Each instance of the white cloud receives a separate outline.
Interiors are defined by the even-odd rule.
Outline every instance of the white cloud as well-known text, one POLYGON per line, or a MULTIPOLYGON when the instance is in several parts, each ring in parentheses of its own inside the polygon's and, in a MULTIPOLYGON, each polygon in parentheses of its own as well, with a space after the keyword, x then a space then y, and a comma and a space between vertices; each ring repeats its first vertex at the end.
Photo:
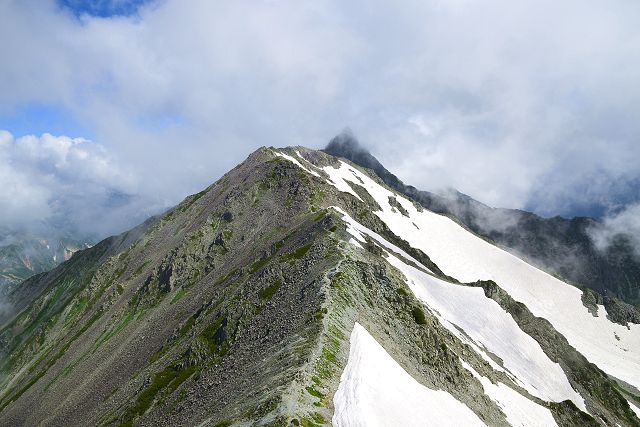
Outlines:
POLYGON ((626 206, 625 208, 617 212, 612 213, 604 218, 602 225, 595 226, 589 229, 592 240, 598 249, 604 250, 616 244, 617 240, 623 238, 634 248, 636 255, 640 257, 640 203, 626 206))
POLYGON ((32 135, 16 138, 6 131, 0 131, 0 205, 3 209, 0 226, 36 228, 53 224, 86 233, 106 234, 125 225, 132 226, 161 207, 148 199, 144 200, 148 205, 148 209, 141 209, 142 197, 137 194, 135 179, 119 168, 103 146, 81 138, 57 137, 47 134, 37 137, 32 135))
MULTIPOLYGON (((610 188, 640 175, 635 160, 640 158, 640 88, 636 83, 640 70, 640 39, 637 27, 640 3, 569 0, 561 3, 545 0, 533 2, 448 0, 387 2, 381 1, 256 1, 162 0, 144 6, 136 16, 103 19, 66 13, 53 0, 0 2, 0 38, 13 42, 0 44, 0 57, 9 59, 0 68, 0 115, 32 101, 57 106, 67 110, 119 159, 120 169, 130 171, 139 193, 175 203, 185 194, 199 190, 260 145, 303 145, 319 147, 347 125, 400 177, 421 188, 453 186, 492 205, 515 207, 533 206, 543 213, 565 212, 586 196, 607 205, 610 188), (595 180, 603 185, 584 190, 584 180, 595 180)), ((109 176, 104 164, 91 166, 97 173, 81 172, 97 182, 109 176)))

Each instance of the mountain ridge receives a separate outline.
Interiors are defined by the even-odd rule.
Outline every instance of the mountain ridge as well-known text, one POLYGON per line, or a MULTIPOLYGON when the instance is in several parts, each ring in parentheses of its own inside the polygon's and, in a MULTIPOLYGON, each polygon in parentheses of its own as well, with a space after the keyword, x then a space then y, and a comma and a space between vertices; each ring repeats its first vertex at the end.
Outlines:
POLYGON ((228 425, 352 426, 366 413, 402 419, 402 390, 376 387, 374 397, 390 404, 385 408, 368 406, 356 384, 366 380, 351 352, 357 342, 367 342, 367 334, 408 374, 422 391, 445 400, 479 423, 499 426, 522 423, 529 409, 558 425, 639 425, 630 401, 636 401, 638 380, 625 366, 636 366, 636 324, 625 327, 589 313, 580 300, 579 291, 544 274, 502 251, 498 252, 445 217, 427 211, 382 184, 377 176, 325 153, 298 147, 283 149, 261 148, 204 191, 188 197, 173 209, 134 230, 82 251, 49 273, 33 278, 21 309, 0 328, 0 424, 82 425, 228 425), (632 350, 626 365, 616 366, 623 349, 611 347, 611 354, 600 354, 590 338, 582 339, 560 313, 544 311, 550 295, 539 304, 508 281, 491 280, 476 271, 460 271, 457 259, 446 254, 448 243, 453 250, 473 245, 512 268, 557 287, 566 309, 577 310, 599 340, 609 346, 615 332, 621 345, 632 350), (415 238, 442 229, 444 233, 467 241, 438 241, 437 235, 419 241, 438 243, 434 249, 417 243, 415 238), (356 323, 366 331, 355 337, 356 323), (491 320, 494 328, 478 328, 491 320), (356 383, 344 379, 350 371, 356 383), (618 383, 610 373, 622 374, 618 383), (608 371, 606 375, 591 359, 608 371))

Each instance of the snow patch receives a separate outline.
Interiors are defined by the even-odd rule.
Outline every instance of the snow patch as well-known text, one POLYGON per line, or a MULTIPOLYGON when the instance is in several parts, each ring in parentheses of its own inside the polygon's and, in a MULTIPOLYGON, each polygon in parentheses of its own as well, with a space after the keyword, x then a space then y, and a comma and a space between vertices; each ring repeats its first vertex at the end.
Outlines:
POLYGON ((334 206, 329 207, 335 210, 342 215, 342 220, 347 224, 347 232, 359 241, 364 243, 366 241, 363 235, 367 235, 382 246, 400 255, 406 259, 412 262, 428 271, 430 271, 427 267, 423 266, 420 262, 408 254, 403 250, 397 246, 387 241, 384 237, 364 226, 356 221, 340 207, 334 206))
POLYGON ((436 426, 450 426, 455 418, 455 424, 461 426, 480 426, 484 425, 474 412, 447 392, 440 390, 432 390, 420 384, 399 365, 369 333, 364 327, 356 323, 350 337, 350 352, 348 362, 342 375, 338 389, 333 398, 335 410, 332 422, 335 427, 384 427, 388 426, 421 427, 425 425, 436 426))
POLYGON ((640 420, 640 408, 631 402, 629 400, 628 403, 631 409, 636 415, 640 420))
MULTIPOLYGON (((311 169, 306 167, 300 163, 297 159, 291 156, 284 153, 282 153, 278 151, 273 151, 276 155, 284 158, 289 161, 293 163, 305 171, 317 177, 321 178, 319 174, 311 169)), ((296 152, 302 159, 302 156, 296 151, 296 152)))
POLYGON ((330 166, 324 167, 323 170, 329 177, 329 183, 335 187, 340 191, 352 194, 354 196, 360 201, 364 202, 360 197, 352 188, 347 181, 354 182, 355 184, 354 176, 351 172, 354 170, 341 161, 341 167, 337 169, 330 166), (345 179, 345 176, 350 179, 345 179))
POLYGON ((482 376, 461 358, 461 363, 482 385, 486 395, 498 405, 506 416, 509 423, 515 427, 538 427, 557 426, 557 425, 550 410, 532 401, 506 385, 500 382, 496 384, 492 383, 487 377, 482 376))
POLYGON ((408 285, 418 299, 426 305, 447 329, 453 332, 446 324, 453 324, 465 332, 478 346, 483 347, 502 359, 504 367, 515 381, 532 395, 546 401, 560 402, 567 399, 572 400, 580 410, 586 411, 584 400, 580 396, 571 386, 562 368, 547 357, 537 341, 521 330, 511 315, 504 310, 494 301, 485 296, 483 289, 449 283, 427 274, 403 262, 389 253, 387 261, 404 274, 408 285))
POLYGON ((364 248, 360 243, 359 241, 353 238, 350 238, 349 241, 349 243, 361 249, 365 249, 364 248))

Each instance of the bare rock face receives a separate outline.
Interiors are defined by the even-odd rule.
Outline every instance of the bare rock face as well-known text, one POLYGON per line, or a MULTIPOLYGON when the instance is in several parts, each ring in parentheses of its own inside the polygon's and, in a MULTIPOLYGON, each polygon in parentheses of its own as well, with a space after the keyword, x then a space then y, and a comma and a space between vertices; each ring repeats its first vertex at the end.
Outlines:
MULTIPOLYGON (((487 393, 486 387, 472 371, 549 410, 559 425, 638 425, 627 403, 634 390, 621 387, 573 348, 546 320, 534 317, 526 307, 512 299, 497 283, 488 281, 466 284, 446 275, 428 255, 396 235, 376 213, 381 209, 362 181, 347 184, 353 192, 341 191, 329 182, 325 167, 340 164, 329 154, 297 147, 280 150, 263 147, 204 191, 189 197, 164 215, 82 251, 52 271, 33 277, 7 296, 15 309, 5 315, 0 333, 0 425, 110 425, 307 426, 330 425, 335 410, 333 398, 350 355, 349 336, 356 322, 364 326, 391 357, 422 386, 446 393, 469 408, 484 424, 502 426, 511 424, 504 407, 487 393), (482 287, 477 298, 495 300, 565 373, 583 398, 590 414, 567 402, 546 402, 528 393, 508 370, 502 369, 414 294, 404 274, 389 262, 389 255, 454 287, 482 287), (356 233, 341 212, 348 214, 373 233, 355 241, 356 233)), ((410 212, 395 197, 388 197, 395 213, 406 218, 410 212)))

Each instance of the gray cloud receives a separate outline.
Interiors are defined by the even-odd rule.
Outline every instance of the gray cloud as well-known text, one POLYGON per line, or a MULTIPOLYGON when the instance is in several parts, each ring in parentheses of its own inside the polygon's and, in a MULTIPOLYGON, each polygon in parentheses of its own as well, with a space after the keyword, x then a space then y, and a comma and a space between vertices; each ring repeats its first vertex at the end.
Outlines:
MULTIPOLYGON (((407 182, 428 190, 452 186, 491 205, 534 209, 544 214, 571 213, 585 198, 603 205, 617 203, 612 191, 638 178, 640 89, 636 83, 640 70, 638 26, 640 3, 567 0, 561 3, 545 0, 533 2, 449 0, 387 2, 379 1, 191 1, 164 0, 145 4, 134 17, 76 17, 58 7, 54 1, 4 1, 0 5, 0 38, 13 42, 0 44, 0 56, 7 59, 0 69, 0 113, 8 114, 28 102, 60 106, 93 131, 93 139, 106 147, 121 171, 127 171, 133 191, 163 205, 177 202, 183 195, 198 191, 260 145, 302 145, 320 147, 347 124, 393 172, 407 182)), ((22 211, 46 210, 47 187, 35 186, 30 197, 25 197, 22 211)))

